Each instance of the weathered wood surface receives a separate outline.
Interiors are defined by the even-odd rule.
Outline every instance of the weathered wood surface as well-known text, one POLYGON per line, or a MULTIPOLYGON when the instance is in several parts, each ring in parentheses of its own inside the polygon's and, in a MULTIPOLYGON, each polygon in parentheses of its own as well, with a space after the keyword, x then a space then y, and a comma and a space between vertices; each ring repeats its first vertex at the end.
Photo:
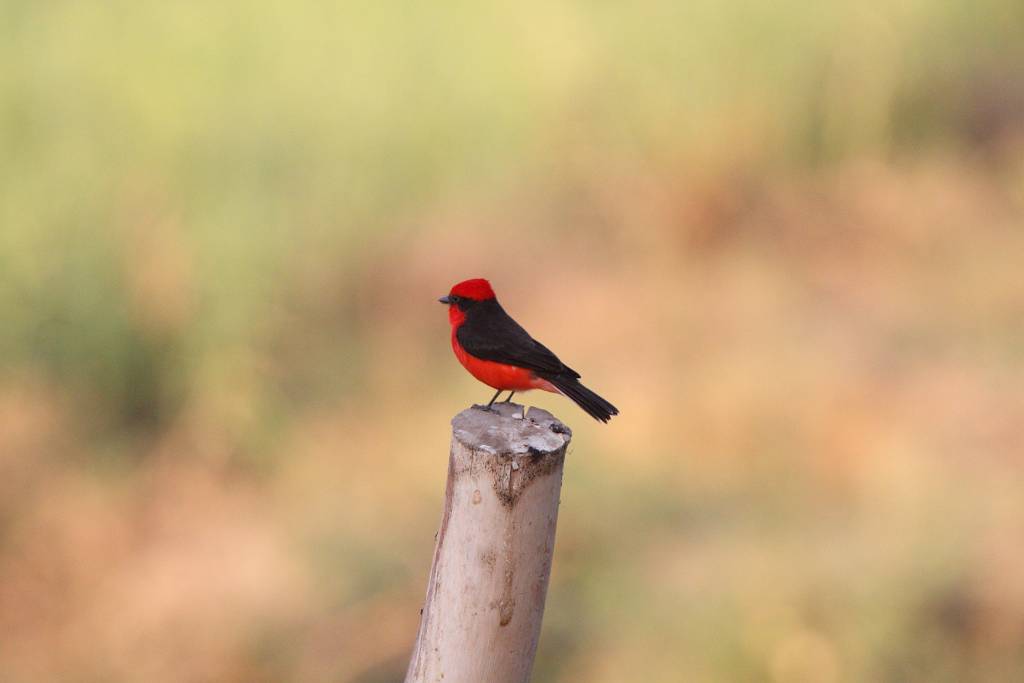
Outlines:
POLYGON ((553 551, 564 459, 572 432, 548 412, 532 407, 525 415, 519 404, 495 404, 493 413, 474 407, 461 412, 452 421, 453 431, 444 509, 438 535, 418 634, 405 683, 437 682, 454 683, 525 683, 529 679, 540 631, 553 551))

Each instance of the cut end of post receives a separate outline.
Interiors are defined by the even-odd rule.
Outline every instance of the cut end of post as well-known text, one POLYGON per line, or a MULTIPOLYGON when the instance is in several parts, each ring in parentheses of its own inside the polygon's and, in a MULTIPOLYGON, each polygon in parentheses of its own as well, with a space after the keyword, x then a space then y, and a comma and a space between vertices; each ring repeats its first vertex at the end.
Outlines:
POLYGON ((561 467, 572 434, 570 429, 547 411, 533 407, 525 411, 522 405, 502 402, 487 409, 483 406, 474 406, 459 413, 452 421, 454 440, 466 449, 464 457, 453 457, 452 463, 455 474, 476 467, 482 467, 493 473, 494 491, 505 506, 514 506, 522 493, 534 480, 561 467))
POLYGON ((547 455, 561 450, 571 439, 572 433, 570 429, 547 411, 534 407, 527 410, 521 405, 513 403, 496 403, 490 409, 476 405, 459 413, 452 420, 453 434, 460 443, 470 449, 496 455, 547 455))

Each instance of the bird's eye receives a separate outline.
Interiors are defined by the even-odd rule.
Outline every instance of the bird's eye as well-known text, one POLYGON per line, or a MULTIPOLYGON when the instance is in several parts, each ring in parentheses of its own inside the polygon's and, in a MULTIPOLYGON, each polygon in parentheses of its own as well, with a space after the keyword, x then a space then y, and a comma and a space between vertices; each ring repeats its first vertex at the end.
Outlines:
POLYGON ((451 295, 450 294, 449 299, 451 303, 457 303, 460 301, 460 297, 455 295, 451 295))

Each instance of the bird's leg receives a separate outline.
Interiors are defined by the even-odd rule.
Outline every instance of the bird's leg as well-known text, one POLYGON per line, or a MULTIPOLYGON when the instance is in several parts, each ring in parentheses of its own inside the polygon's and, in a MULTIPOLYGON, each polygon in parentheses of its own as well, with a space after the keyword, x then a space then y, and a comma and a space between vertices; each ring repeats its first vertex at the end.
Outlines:
POLYGON ((503 390, 499 389, 496 393, 492 398, 484 409, 490 411, 493 404, 503 390))
POLYGON ((504 403, 511 403, 512 396, 516 393, 515 391, 511 391, 508 397, 505 399, 504 403))

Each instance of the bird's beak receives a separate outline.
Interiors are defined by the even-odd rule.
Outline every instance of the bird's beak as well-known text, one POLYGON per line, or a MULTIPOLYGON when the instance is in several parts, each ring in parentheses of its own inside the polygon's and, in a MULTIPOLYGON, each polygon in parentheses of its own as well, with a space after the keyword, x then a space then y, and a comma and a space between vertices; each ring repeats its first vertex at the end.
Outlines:
POLYGON ((438 301, 443 304, 449 304, 451 303, 450 296, 446 295, 439 298, 438 301))

